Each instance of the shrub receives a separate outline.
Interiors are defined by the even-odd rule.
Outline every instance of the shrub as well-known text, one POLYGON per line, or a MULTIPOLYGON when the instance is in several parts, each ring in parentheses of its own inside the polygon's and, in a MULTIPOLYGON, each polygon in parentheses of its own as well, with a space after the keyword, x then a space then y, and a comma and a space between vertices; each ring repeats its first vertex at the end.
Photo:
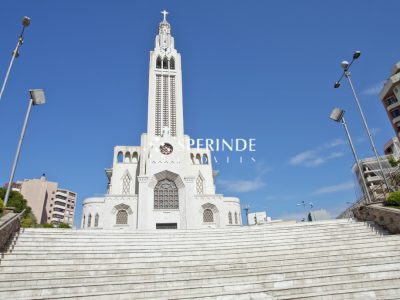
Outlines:
POLYGON ((61 228, 71 228, 69 224, 64 223, 60 223, 58 227, 61 228))
POLYGON ((0 199, 0 215, 3 211, 4 207, 4 203, 2 199, 0 199))
POLYGON ((400 191, 398 191, 390 193, 388 199, 386 200, 386 204, 390 206, 400 206, 400 191))
POLYGON ((46 228, 54 228, 54 225, 50 223, 45 223, 44 225, 43 223, 41 227, 46 228))
POLYGON ((388 161, 392 167, 394 167, 398 166, 400 162, 394 159, 394 157, 390 155, 388 158, 388 161))
POLYGON ((34 227, 34 221, 30 218, 24 218, 21 223, 21 225, 23 228, 27 228, 34 227))

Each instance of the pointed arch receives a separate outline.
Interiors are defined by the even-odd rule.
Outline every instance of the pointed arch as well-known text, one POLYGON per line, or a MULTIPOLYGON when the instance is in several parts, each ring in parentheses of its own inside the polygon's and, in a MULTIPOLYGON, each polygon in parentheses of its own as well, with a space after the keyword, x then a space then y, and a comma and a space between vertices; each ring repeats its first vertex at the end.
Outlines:
POLYGON ((200 154, 196 154, 196 158, 195 163, 197 164, 201 164, 201 155, 200 154))
POLYGON ((164 57, 163 62, 163 69, 168 69, 168 61, 167 57, 164 57))
POLYGON ((228 220, 229 224, 232 224, 232 214, 230 211, 228 214, 228 220))
POLYGON ((202 164, 208 164, 208 158, 207 154, 203 154, 202 157, 202 164))
POLYGON ((133 152, 132 157, 132 161, 133 163, 137 163, 138 161, 138 152, 134 151, 136 152, 133 152))
POLYGON ((194 158, 194 154, 192 152, 190 155, 190 158, 193 164, 195 164, 194 158))
POLYGON ((211 203, 206 203, 202 205, 199 211, 201 217, 202 215, 203 219, 203 223, 207 223, 211 224, 212 223, 216 225, 217 227, 219 224, 219 211, 215 205, 211 203), (209 220, 212 218, 212 222, 205 222, 205 220, 209 220), (212 216, 211 218, 210 210, 212 214, 212 216))
POLYGON ((122 163, 123 161, 123 152, 119 151, 117 155, 116 160, 118 163, 122 163))
POLYGON ((94 227, 98 227, 99 219, 99 215, 97 212, 95 216, 94 227))
POLYGON ((170 60, 170 69, 173 70, 175 69, 175 61, 174 57, 171 57, 170 60))
POLYGON ((86 216, 84 213, 83 217, 82 228, 85 228, 85 222, 86 216))
POLYGON ((91 213, 89 213, 88 220, 88 222, 87 227, 90 228, 91 226, 91 221, 92 217, 91 213))
POLYGON ((124 161, 126 163, 130 163, 131 162, 131 158, 130 153, 128 150, 125 154, 124 161))
POLYGON ((234 215, 235 224, 238 224, 238 214, 236 211, 234 215))
POLYGON ((156 60, 156 67, 157 69, 161 69, 162 61, 160 56, 158 56, 156 60))

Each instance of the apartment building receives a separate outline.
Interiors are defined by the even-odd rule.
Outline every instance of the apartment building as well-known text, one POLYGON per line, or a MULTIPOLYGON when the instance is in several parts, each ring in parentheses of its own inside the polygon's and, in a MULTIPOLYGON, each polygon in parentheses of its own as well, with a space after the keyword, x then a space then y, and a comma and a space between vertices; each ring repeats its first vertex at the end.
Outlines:
POLYGON ((43 173, 40 179, 26 179, 22 181, 18 181, 13 188, 21 193, 27 201, 39 224, 50 223, 55 224, 66 223, 73 226, 75 210, 77 199, 77 195, 75 192, 59 187, 57 182, 48 181, 43 173))

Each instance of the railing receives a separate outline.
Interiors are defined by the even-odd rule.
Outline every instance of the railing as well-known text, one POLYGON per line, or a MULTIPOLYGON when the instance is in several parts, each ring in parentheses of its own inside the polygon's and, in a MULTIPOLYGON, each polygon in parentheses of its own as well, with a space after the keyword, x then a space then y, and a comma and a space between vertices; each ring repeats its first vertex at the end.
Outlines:
MULTIPOLYGON (((386 199, 387 195, 390 191, 386 186, 382 179, 378 184, 373 186, 373 188, 369 188, 369 191, 372 203, 383 203, 386 199)), ((363 205, 369 204, 367 197, 365 195, 361 197, 349 207, 338 216, 337 219, 354 217, 353 210, 363 205)), ((400 167, 397 167, 393 170, 389 172, 391 173, 386 174, 388 182, 391 186, 391 188, 396 191, 400 189, 400 167)))
POLYGON ((22 219, 25 213, 25 210, 21 211, 23 212, 17 214, 15 213, 10 213, 2 217, 4 221, 4 218, 9 218, 3 222, 0 226, 0 252, 2 252, 6 250, 8 243, 15 233, 19 231, 21 223, 21 219, 22 219))

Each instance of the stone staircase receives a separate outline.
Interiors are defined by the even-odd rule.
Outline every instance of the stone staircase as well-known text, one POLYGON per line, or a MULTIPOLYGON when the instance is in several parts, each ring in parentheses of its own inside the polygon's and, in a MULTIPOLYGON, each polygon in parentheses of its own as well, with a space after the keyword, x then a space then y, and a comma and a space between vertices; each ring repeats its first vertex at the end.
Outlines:
POLYGON ((170 230, 139 232, 90 230, 46 229, 27 229, 21 232, 11 249, 2 255, 0 266, 0 299, 179 299, 383 299, 400 299, 400 235, 387 235, 367 223, 334 220, 330 221, 246 227, 226 229, 190 230, 170 230))

